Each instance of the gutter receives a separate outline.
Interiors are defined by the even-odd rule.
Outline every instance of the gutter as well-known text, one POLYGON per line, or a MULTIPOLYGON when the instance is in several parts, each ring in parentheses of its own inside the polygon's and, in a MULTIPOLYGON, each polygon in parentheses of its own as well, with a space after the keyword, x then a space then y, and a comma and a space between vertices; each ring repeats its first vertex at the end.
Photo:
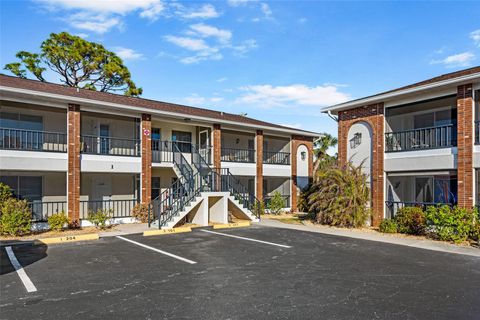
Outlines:
POLYGON ((445 80, 425 85, 401 90, 388 93, 380 94, 368 97, 362 98, 331 106, 327 107, 321 109, 321 112, 325 113, 327 112, 338 111, 371 104, 384 101, 404 95, 415 93, 417 92, 455 84, 461 82, 468 82, 472 80, 480 80, 480 73, 476 73, 469 75, 465 76, 447 80, 445 80))
MULTIPOLYGON (((164 115, 181 118, 187 117, 193 120, 220 123, 220 124, 239 125, 239 122, 199 116, 189 115, 180 113, 158 110, 150 108, 132 106, 114 103, 75 97, 37 91, 4 86, 0 86, 0 91, 36 96, 45 98, 62 100, 67 103, 75 102, 81 105, 105 106, 117 109, 142 113, 148 113, 154 115, 164 115)), ((245 123, 240 123, 241 126, 257 129, 261 129, 311 137, 319 137, 320 133, 315 133, 285 128, 281 128, 245 123)))

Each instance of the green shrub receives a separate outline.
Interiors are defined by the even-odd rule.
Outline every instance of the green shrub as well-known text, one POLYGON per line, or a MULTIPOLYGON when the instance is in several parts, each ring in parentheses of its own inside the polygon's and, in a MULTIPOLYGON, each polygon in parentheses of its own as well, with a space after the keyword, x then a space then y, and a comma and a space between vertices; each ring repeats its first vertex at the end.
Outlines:
POLYGON ((268 208, 270 213, 276 215, 282 213, 286 205, 286 201, 285 200, 282 196, 280 192, 276 191, 275 191, 270 201, 268 208))
POLYGON ((255 216, 260 217, 260 216, 265 214, 265 206, 264 202, 258 201, 256 199, 252 209, 255 216))
MULTIPOLYGON (((138 203, 138 204, 134 206, 131 213, 132 217, 144 223, 148 222, 148 218, 149 206, 148 204, 138 203)), ((149 214, 153 214, 152 212, 149 214)))
POLYGON ((370 191, 367 184, 367 176, 362 171, 362 164, 357 167, 350 163, 341 166, 333 162, 327 165, 320 167, 309 190, 304 194, 308 194, 307 207, 308 212, 314 214, 316 222, 324 224, 342 227, 362 227, 371 216, 371 212, 368 206, 370 199, 370 191))
POLYGON ((461 242, 466 240, 470 236, 472 231, 475 233, 476 223, 475 217, 477 213, 476 210, 456 207, 442 206, 440 207, 429 207, 426 212, 426 217, 428 225, 431 226, 430 235, 435 238, 445 241, 461 242))
POLYGON ((422 235, 425 233, 426 223, 425 214, 420 207, 405 207, 398 210, 397 214, 395 217, 395 221, 398 227, 398 232, 410 234, 415 235, 422 235))
POLYGON ((99 209, 95 212, 96 211, 90 211, 88 214, 88 218, 86 219, 96 227, 101 229, 105 229, 107 221, 109 220, 112 212, 112 210, 103 209, 99 209))
POLYGON ((7 185, 3 183, 0 183, 0 203, 4 203, 5 201, 11 197, 12 197, 13 192, 12 192, 10 187, 7 185))
POLYGON ((66 214, 62 211, 63 212, 53 214, 49 217, 48 218, 48 224, 51 230, 56 231, 61 231, 64 227, 64 226, 69 224, 69 219, 66 214))
POLYGON ((393 219, 385 219, 380 223, 379 227, 379 231, 383 233, 396 233, 398 229, 398 227, 396 221, 393 219))
POLYGON ((8 235, 15 236, 23 235, 30 232, 31 228, 31 224, 32 214, 26 200, 18 200, 14 198, 9 198, 0 203, 0 210, 1 214, 0 221, 0 233, 8 235))

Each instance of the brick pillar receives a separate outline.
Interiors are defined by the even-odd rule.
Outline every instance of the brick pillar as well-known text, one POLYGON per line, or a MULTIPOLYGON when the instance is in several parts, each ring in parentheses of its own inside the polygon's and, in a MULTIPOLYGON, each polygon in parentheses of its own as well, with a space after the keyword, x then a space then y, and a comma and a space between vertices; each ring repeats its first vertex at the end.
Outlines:
POLYGON ((458 128, 457 145, 458 155, 457 160, 458 196, 458 206, 467 208, 471 208, 474 204, 473 185, 473 158, 474 136, 474 121, 473 94, 472 84, 462 85, 457 87, 457 124, 458 128))
POLYGON ((298 197, 301 190, 298 185, 297 176, 297 151, 300 146, 304 144, 307 148, 308 154, 308 177, 311 182, 313 175, 313 140, 311 137, 297 136, 292 136, 291 143, 291 211, 298 211, 298 197))
POLYGON ((371 143, 372 151, 371 176, 371 195, 372 221, 372 226, 378 226, 383 219, 385 207, 384 198, 384 124, 384 107, 383 103, 376 104, 365 106, 339 112, 338 135, 338 156, 340 165, 346 164, 349 159, 347 154, 348 134, 350 128, 354 123, 363 121, 369 125, 372 131, 372 139, 371 143))
POLYGON ((213 135, 213 166, 218 169, 222 168, 221 167, 221 128, 220 124, 214 124, 213 135))
POLYGON ((263 156, 264 138, 262 130, 257 130, 255 138, 256 152, 256 175, 255 182, 256 189, 255 193, 258 200, 263 202, 263 156))
POLYGON ((141 178, 141 200, 143 204, 148 204, 151 200, 151 187, 152 169, 151 165, 152 161, 151 136, 151 115, 147 114, 142 114, 141 127, 141 161, 142 165, 141 178))
POLYGON ((67 157, 68 161, 67 182, 67 203, 68 215, 73 226, 79 226, 80 222, 80 184, 81 172, 80 165, 81 167, 80 151, 81 147, 80 138, 81 125, 80 124, 80 106, 75 104, 68 104, 67 121, 67 136, 68 144, 67 157))

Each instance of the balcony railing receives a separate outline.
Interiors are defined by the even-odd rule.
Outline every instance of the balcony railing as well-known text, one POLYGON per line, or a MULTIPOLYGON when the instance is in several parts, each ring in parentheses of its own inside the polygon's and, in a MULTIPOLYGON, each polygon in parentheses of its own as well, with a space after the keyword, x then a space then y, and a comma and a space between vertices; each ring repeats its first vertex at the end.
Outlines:
POLYGON ((229 162, 233 162, 254 163, 255 161, 255 150, 253 149, 247 149, 225 148, 221 148, 221 161, 229 162))
POLYGON ((115 137, 103 137, 87 135, 81 135, 81 152, 87 154, 115 155, 118 156, 140 156, 140 139, 113 138, 115 137))
POLYGON ((457 146, 457 126, 453 124, 448 125, 425 128, 385 133, 385 152, 407 151, 428 149, 445 148, 457 146))
POLYGON ((51 215, 62 212, 67 213, 67 201, 45 201, 47 202, 39 201, 29 201, 28 206, 32 213, 32 222, 46 222, 51 215))
POLYGON ((168 141, 152 140, 152 162, 156 163, 167 162, 173 162, 173 153, 172 142, 168 141))
POLYGON ((60 133, 41 131, 28 130, 18 129, 0 128, 0 149, 22 150, 29 151, 67 152, 67 135, 64 133, 60 133))
MULTIPOLYGON (((274 196, 264 196, 264 202, 266 209, 269 209, 270 204, 273 197, 274 196)), ((283 200, 284 198, 285 208, 289 208, 290 206, 290 195, 282 195, 283 200)))
POLYGON ((419 207, 423 209, 421 210, 426 210, 427 207, 432 206, 441 206, 446 205, 451 206, 455 205, 451 203, 427 202, 412 202, 392 201, 387 201, 385 202, 386 206, 386 217, 389 218, 394 218, 397 213, 399 209, 406 207, 419 207))
POLYGON ((131 199, 129 200, 96 200, 80 201, 80 219, 88 219, 88 214, 91 212, 96 212, 99 210, 106 210, 110 214, 110 218, 118 218, 131 217, 132 210, 138 202, 138 199, 131 199))
POLYGON ((263 160, 265 164, 271 164, 286 165, 290 165, 290 153, 286 152, 265 151, 263 153, 263 160))

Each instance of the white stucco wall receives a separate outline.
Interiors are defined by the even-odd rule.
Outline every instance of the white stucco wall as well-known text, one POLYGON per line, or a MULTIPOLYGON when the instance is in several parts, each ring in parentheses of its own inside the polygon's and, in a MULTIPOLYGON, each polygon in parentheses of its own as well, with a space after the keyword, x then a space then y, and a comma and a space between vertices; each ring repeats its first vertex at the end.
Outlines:
POLYGON ((351 126, 348 133, 347 146, 347 159, 355 166, 362 166, 362 170, 369 178, 371 181, 372 145, 372 130, 369 124, 365 122, 357 122, 351 126), (353 146, 350 142, 354 137, 356 133, 361 135, 361 142, 358 146, 353 146))

